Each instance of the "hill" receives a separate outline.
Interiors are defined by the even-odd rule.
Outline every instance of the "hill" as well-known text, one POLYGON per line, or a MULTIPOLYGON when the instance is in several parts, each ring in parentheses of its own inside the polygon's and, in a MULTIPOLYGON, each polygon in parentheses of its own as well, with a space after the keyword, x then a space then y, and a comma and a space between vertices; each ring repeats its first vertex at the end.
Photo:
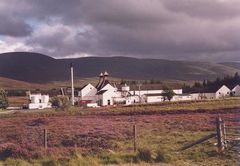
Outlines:
POLYGON ((0 88, 9 89, 21 89, 25 90, 30 89, 35 89, 39 88, 44 89, 44 87, 45 86, 34 83, 30 83, 22 81, 15 80, 7 78, 0 77, 0 88))
POLYGON ((215 79, 217 76, 232 75, 240 70, 223 64, 210 63, 206 62, 171 61, 170 60, 154 59, 141 59, 126 57, 90 57, 71 59, 55 59, 48 56, 36 53, 20 52, 13 52, 11 53, 6 53, 0 54, 0 76, 17 80, 38 83, 44 83, 54 81, 61 81, 68 80, 70 75, 69 72, 69 65, 72 61, 74 65, 74 74, 77 79, 84 78, 96 77, 99 73, 101 71, 107 70, 112 77, 128 79, 148 79, 171 80, 190 80, 215 79))
POLYGON ((225 62, 220 64, 227 66, 238 69, 240 70, 240 62, 225 62))

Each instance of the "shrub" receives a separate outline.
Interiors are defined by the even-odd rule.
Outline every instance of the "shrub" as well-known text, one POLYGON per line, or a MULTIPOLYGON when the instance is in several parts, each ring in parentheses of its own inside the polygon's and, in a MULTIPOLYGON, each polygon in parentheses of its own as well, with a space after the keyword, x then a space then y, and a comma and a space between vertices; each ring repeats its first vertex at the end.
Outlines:
POLYGON ((57 161, 53 160, 48 160, 50 161, 46 161, 42 162, 42 165, 45 166, 60 166, 60 165, 57 161))
POLYGON ((145 148, 141 149, 139 149, 137 154, 137 158, 140 160, 147 162, 151 162, 152 160, 152 153, 149 149, 145 148))
POLYGON ((33 150, 37 148, 36 147, 27 145, 23 145, 21 146, 16 144, 10 143, 4 143, 6 144, 1 144, 0 149, 0 159, 5 159, 10 157, 11 158, 38 158, 42 156, 43 156, 42 151, 35 151, 33 150))
POLYGON ((87 156, 83 157, 83 156, 79 154, 75 154, 75 156, 74 154, 68 162, 67 165, 82 166, 95 166, 99 165, 95 158, 89 157, 87 156))
POLYGON ((2 166, 31 166, 32 164, 28 162, 21 159, 17 159, 7 158, 9 159, 5 160, 3 164, 1 165, 1 162, 0 165, 2 166))
POLYGON ((0 158, 3 159, 10 157, 18 158, 19 157, 30 157, 28 151, 26 149, 19 146, 15 144, 3 144, 0 148, 0 158))
POLYGON ((102 160, 103 164, 120 164, 121 161, 120 160, 116 155, 110 154, 112 155, 103 155, 99 158, 102 160))
POLYGON ((6 109, 8 106, 8 100, 6 92, 4 90, 0 89, 0 108, 2 108, 6 109))
POLYGON ((52 106, 57 107, 59 110, 64 111, 68 111, 70 107, 70 103, 68 97, 64 96, 54 96, 56 97, 52 97, 50 101, 52 104, 52 106))
POLYGON ((173 159, 172 155, 171 155, 168 153, 164 151, 158 150, 156 153, 155 163, 156 162, 168 162, 172 160, 173 159))

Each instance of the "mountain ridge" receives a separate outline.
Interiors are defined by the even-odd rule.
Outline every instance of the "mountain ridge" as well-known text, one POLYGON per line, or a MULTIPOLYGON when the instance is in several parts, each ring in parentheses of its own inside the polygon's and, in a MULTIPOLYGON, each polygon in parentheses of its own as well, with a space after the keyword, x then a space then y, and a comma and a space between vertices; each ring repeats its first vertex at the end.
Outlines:
POLYGON ((101 71, 107 70, 111 76, 118 78, 131 79, 148 79, 165 80, 169 79, 184 80, 192 80, 215 79, 217 76, 232 75, 240 70, 229 65, 205 62, 176 61, 161 59, 149 59, 147 58, 141 59, 130 57, 86 57, 80 58, 60 59, 56 59, 39 53, 19 52, 12 52, 10 53, 4 53, 0 54, 0 76, 3 77, 29 82, 40 83, 44 83, 54 81, 68 80, 70 76, 69 71, 70 73, 69 67, 70 63, 74 63, 74 74, 76 78, 96 77, 101 71))

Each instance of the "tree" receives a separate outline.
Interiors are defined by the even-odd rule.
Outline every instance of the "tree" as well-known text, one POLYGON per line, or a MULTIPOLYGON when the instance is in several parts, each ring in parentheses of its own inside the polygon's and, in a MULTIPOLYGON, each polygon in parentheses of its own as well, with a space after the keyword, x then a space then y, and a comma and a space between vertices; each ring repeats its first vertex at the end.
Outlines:
POLYGON ((70 107, 70 103, 68 97, 64 96, 54 96, 56 97, 52 97, 50 101, 52 104, 52 106, 59 108, 57 109, 63 111, 68 111, 70 107))
POLYGON ((170 101, 172 99, 175 94, 172 89, 171 89, 168 87, 163 87, 162 97, 163 95, 164 99, 164 102, 166 98, 167 99, 170 101))
POLYGON ((205 87, 207 86, 207 81, 205 79, 202 84, 204 88, 205 87))
POLYGON ((2 89, 0 89, 0 108, 6 109, 8 106, 8 102, 7 93, 2 89))

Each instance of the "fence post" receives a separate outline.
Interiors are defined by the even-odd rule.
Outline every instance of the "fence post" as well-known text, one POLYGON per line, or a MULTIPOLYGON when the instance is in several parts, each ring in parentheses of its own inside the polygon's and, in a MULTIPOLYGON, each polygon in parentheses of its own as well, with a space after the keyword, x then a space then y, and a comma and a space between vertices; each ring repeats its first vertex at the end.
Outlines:
POLYGON ((44 129, 44 148, 47 149, 47 129, 44 129))
POLYGON ((134 147, 134 151, 135 153, 137 149, 136 145, 137 147, 136 143, 137 131, 136 125, 133 125, 133 137, 134 141, 133 139, 134 143, 133 141, 134 147))
POLYGON ((218 151, 221 152, 224 150, 223 141, 223 137, 222 133, 223 135, 222 128, 222 121, 220 117, 219 116, 216 120, 216 125, 217 135, 217 139, 218 151))
POLYGON ((226 128, 224 120, 222 124, 223 128, 223 133, 224 139, 223 137, 224 141, 224 146, 227 147, 227 137, 226 128))

